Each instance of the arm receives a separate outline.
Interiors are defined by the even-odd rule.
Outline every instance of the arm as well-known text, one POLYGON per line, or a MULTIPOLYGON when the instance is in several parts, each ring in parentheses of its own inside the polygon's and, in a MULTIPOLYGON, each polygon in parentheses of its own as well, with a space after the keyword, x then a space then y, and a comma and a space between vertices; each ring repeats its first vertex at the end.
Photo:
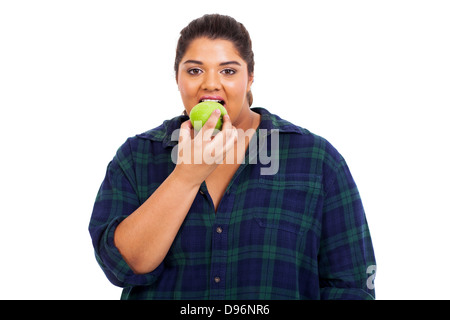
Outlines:
POLYGON ((323 207, 322 232, 319 254, 319 271, 321 291, 321 299, 374 299, 375 292, 371 282, 368 286, 368 279, 373 271, 375 264, 375 258, 370 235, 363 207, 359 193, 345 161, 342 159, 335 171, 330 182, 326 187, 323 207))
POLYGON ((215 150, 216 144, 221 144, 223 152, 215 156, 223 159, 227 151, 233 147, 235 132, 232 128, 231 122, 228 116, 224 117, 223 130, 211 139, 212 130, 217 122, 220 114, 214 113, 195 137, 191 136, 192 125, 189 120, 183 123, 180 130, 179 150, 185 150, 179 156, 176 168, 151 196, 136 210, 117 226, 114 236, 114 243, 125 260, 135 274, 144 274, 155 270, 162 262, 171 246, 174 239, 189 210, 201 184, 212 171, 217 167, 216 163, 208 164, 204 162, 195 163, 193 157, 196 152, 202 154, 206 150, 215 150), (193 155, 186 150, 194 150, 193 155))
POLYGON ((153 271, 161 263, 168 251, 198 191, 199 184, 194 183, 185 177, 179 171, 175 170, 169 176, 151 196, 135 211, 118 225, 115 231, 114 238, 114 243, 128 264, 136 274, 144 274, 153 271))

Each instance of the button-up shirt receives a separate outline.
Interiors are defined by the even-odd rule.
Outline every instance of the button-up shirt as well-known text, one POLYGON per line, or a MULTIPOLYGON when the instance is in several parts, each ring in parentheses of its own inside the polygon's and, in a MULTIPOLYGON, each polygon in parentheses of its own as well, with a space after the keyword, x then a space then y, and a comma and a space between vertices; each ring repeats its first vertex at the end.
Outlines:
MULTIPOLYGON (((178 141, 172 134, 188 117, 181 116, 165 121, 161 126, 130 138, 120 147, 109 165, 95 202, 89 228, 97 261, 109 280, 115 285, 123 287, 122 299, 374 299, 375 258, 365 214, 358 190, 343 157, 327 140, 287 121, 262 108, 251 108, 261 115, 261 122, 252 139, 257 139, 256 152, 247 150, 246 157, 230 181, 216 211, 205 182, 201 186, 165 258, 155 270, 146 274, 134 274, 114 244, 114 232, 118 224, 146 201, 175 168, 172 151, 178 141)), ((173 202, 184 195, 174 193, 173 202)))

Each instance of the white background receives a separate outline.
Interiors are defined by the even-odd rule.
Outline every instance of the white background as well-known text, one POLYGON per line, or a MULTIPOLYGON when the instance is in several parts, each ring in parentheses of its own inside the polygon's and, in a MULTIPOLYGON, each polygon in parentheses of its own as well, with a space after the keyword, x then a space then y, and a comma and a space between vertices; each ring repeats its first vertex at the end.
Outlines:
POLYGON ((1 109, 0 222, 0 299, 119 299, 121 290, 108 282, 95 260, 88 230, 88 225, 94 200, 109 161, 126 138, 150 129, 181 113, 183 108, 174 78, 173 63, 178 32, 192 20, 206 13, 230 14, 246 26, 253 39, 255 58, 254 106, 263 107, 329 140, 346 158, 361 193, 375 248, 378 267, 376 285, 377 299, 449 299, 449 189, 450 171, 448 110, 450 105, 450 6, 448 1, 230 1, 17 1, 0 1, 0 105, 1 109))

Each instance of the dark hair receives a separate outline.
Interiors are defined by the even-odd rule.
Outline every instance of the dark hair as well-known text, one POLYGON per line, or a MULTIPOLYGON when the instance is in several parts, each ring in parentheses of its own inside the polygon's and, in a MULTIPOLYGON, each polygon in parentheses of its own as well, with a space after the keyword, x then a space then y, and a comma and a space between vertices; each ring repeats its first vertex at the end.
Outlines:
MULTIPOLYGON (((250 36, 243 24, 238 22, 230 16, 217 14, 207 14, 192 21, 181 31, 176 50, 175 65, 174 63, 175 74, 177 75, 180 62, 191 42, 196 39, 202 37, 206 37, 213 40, 218 39, 228 40, 232 42, 242 58, 247 64, 248 75, 253 74, 254 68, 254 55, 252 49, 252 44, 250 36)), ((248 91, 247 98, 250 106, 253 101, 253 97, 251 91, 248 91)))

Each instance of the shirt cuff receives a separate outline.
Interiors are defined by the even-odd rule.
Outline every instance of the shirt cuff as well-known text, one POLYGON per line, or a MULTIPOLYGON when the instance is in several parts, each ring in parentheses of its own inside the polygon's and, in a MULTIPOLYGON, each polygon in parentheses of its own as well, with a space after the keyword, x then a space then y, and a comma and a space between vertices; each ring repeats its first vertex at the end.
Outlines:
POLYGON ((114 233, 119 223, 128 216, 122 216, 116 218, 110 222, 103 236, 103 254, 100 252, 101 267, 110 281, 114 284, 121 287, 136 286, 149 285, 155 282, 164 269, 163 262, 154 270, 152 272, 144 274, 135 274, 123 258, 114 243, 114 233))
POLYGON ((375 300, 375 296, 368 292, 358 288, 345 288, 329 287, 325 287, 320 289, 321 300, 375 300))

